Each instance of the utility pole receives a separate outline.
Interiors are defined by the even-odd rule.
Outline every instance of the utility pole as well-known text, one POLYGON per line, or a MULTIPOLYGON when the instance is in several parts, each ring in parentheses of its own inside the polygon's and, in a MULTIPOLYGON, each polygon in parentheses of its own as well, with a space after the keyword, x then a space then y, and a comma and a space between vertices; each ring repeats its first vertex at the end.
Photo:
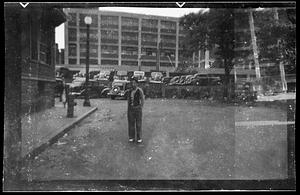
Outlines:
POLYGON ((156 71, 159 72, 160 66, 160 54, 162 46, 161 40, 159 40, 159 42, 157 50, 157 60, 156 71))
POLYGON ((259 84, 258 87, 258 94, 261 94, 262 91, 261 86, 261 76, 259 63, 258 58, 258 52, 256 38, 255 33, 255 29, 253 15, 253 10, 250 10, 249 13, 249 22, 250 28, 251 40, 253 52, 254 62, 255 66, 256 78, 257 79, 259 84))
MULTIPOLYGON (((287 83, 285 77, 285 73, 284 66, 282 61, 283 57, 281 44, 281 40, 279 40, 281 39, 277 40, 277 47, 279 55, 279 63, 280 75, 282 84, 282 88, 283 92, 287 93, 287 83)), ((274 8, 274 17, 277 25, 279 25, 279 19, 278 12, 277 8, 274 8)))

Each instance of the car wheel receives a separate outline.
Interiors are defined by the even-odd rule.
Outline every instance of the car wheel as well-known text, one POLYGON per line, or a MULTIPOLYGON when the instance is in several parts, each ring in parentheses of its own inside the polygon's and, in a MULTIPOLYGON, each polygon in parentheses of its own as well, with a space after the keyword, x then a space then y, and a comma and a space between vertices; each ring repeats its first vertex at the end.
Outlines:
POLYGON ((115 96, 111 96, 111 99, 114 100, 115 98, 115 96))
POLYGON ((105 91, 107 92, 103 92, 101 95, 102 97, 107 98, 108 97, 107 94, 109 92, 105 91))

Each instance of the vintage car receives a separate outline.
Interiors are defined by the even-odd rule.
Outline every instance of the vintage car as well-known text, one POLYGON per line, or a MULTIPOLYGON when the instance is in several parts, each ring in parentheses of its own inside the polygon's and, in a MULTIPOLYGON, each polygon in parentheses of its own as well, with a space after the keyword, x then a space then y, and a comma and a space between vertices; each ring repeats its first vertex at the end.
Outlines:
POLYGON ((176 85, 180 79, 180 76, 176 76, 174 77, 170 80, 169 85, 176 85))
POLYGON ((111 99, 115 99, 117 97, 125 99, 127 99, 126 94, 127 91, 130 87, 130 81, 124 80, 114 80, 112 84, 112 88, 107 88, 102 91, 102 93, 104 93, 108 91, 107 96, 111 98, 111 99))
MULTIPOLYGON (((89 87, 88 85, 89 93, 89 98, 97 98, 106 97, 104 96, 106 95, 101 93, 103 89, 104 89, 108 86, 103 83, 99 82, 101 81, 91 79, 90 81, 89 79, 89 87)), ((70 86, 70 94, 75 96, 75 98, 84 98, 86 93, 85 78, 83 79, 77 79, 72 82, 70 86)))
POLYGON ((165 85, 169 84, 172 78, 173 77, 163 77, 162 79, 162 83, 167 84, 165 85))
POLYGON ((222 81, 220 77, 219 76, 215 76, 199 74, 195 74, 195 76, 194 74, 192 78, 191 76, 189 83, 192 85, 203 86, 210 86, 221 85, 222 83, 222 81))
POLYGON ((191 85, 192 83, 193 78, 194 80, 194 75, 187 75, 185 78, 184 85, 191 85))

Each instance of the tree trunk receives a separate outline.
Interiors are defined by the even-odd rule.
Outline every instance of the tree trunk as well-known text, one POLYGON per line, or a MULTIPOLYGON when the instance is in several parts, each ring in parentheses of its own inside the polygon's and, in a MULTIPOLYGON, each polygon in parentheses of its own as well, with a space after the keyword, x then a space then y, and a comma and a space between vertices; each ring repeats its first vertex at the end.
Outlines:
POLYGON ((230 87, 231 89, 230 82, 230 70, 228 62, 228 60, 224 60, 224 68, 225 72, 224 77, 224 98, 226 101, 230 101, 231 100, 230 95, 230 87))
POLYGON ((256 78, 259 84, 258 87, 258 94, 260 94, 262 93, 261 84, 261 76, 259 63, 258 58, 258 51, 256 39, 255 30, 253 15, 252 11, 250 11, 249 14, 249 22, 251 38, 251 42, 253 51, 253 57, 255 66, 256 78))

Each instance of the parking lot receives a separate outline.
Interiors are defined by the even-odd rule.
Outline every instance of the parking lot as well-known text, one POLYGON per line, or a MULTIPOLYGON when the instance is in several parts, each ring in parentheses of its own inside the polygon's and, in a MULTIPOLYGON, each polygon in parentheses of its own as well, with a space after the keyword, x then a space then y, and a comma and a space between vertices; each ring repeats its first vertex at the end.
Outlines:
MULTIPOLYGON (((287 177, 287 150, 286 125, 267 125, 259 126, 254 122, 252 126, 250 121, 286 121, 286 111, 274 108, 235 106, 231 106, 220 104, 211 104, 197 100, 186 100, 146 99, 143 115, 143 143, 139 145, 128 143, 126 100, 114 100, 106 99, 92 99, 91 104, 98 107, 98 111, 83 121, 66 135, 40 155, 25 169, 32 179, 42 180, 81 179, 91 180, 96 179, 283 179, 287 177), (249 121, 250 125, 242 125, 236 126, 237 122, 249 121)), ((77 100, 78 104, 82 104, 82 100, 77 100)))

